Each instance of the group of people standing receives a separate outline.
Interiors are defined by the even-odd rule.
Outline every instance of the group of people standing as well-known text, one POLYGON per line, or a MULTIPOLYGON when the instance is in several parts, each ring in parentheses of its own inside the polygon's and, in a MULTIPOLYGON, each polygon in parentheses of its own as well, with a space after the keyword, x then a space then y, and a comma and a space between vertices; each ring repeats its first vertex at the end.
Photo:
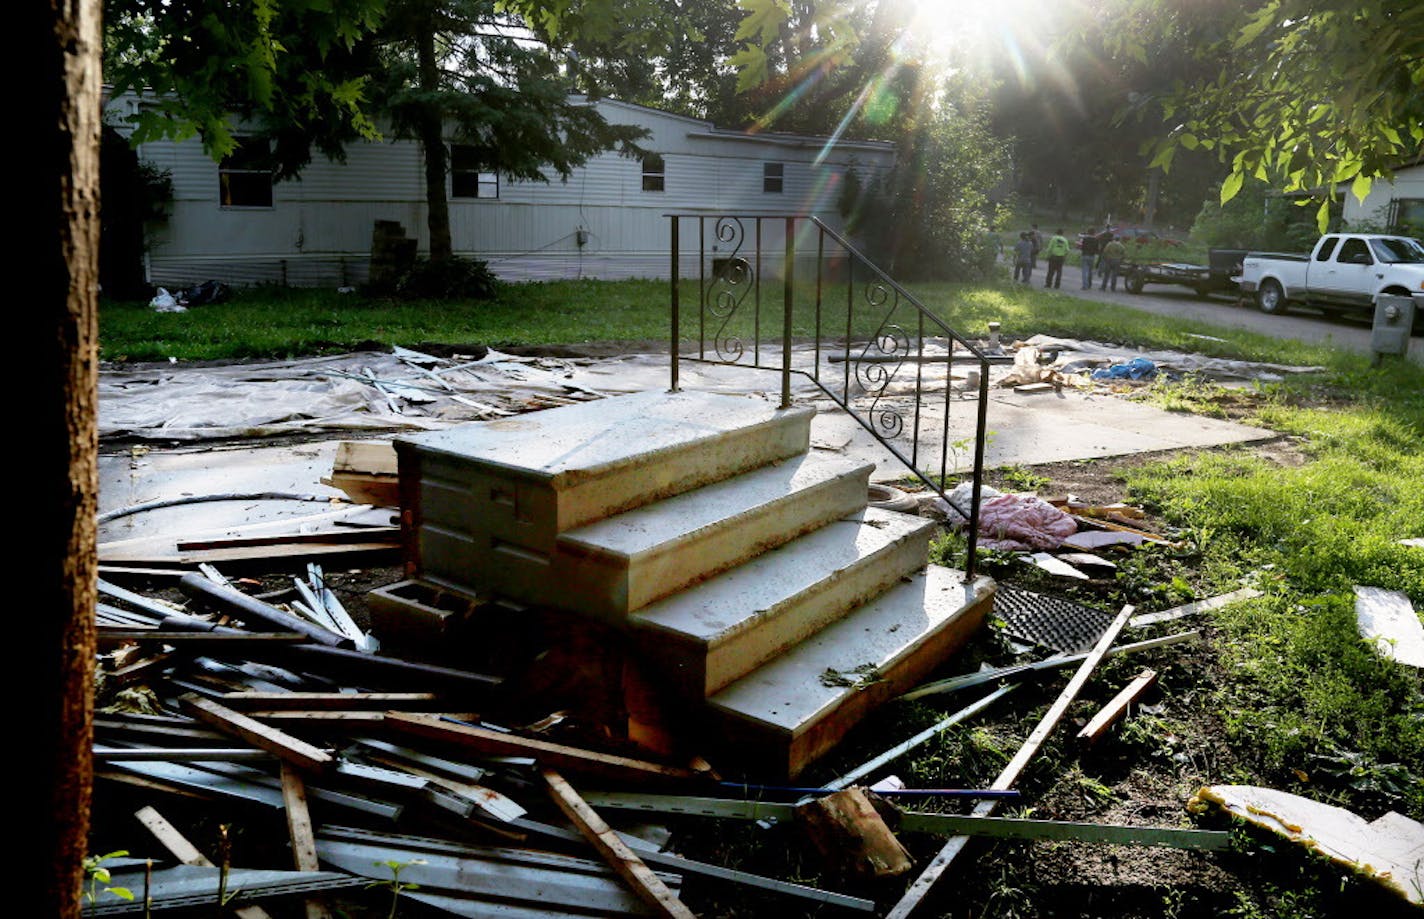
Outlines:
POLYGON ((1115 290, 1122 263, 1127 254, 1126 246, 1106 228, 1100 234, 1090 227, 1080 235, 1082 289, 1092 289, 1095 270, 1100 278, 1100 290, 1115 290))
MULTIPOLYGON (((1061 228, 1045 243, 1037 224, 1033 224, 1030 230, 1021 232, 1013 249, 1014 281, 1029 284, 1041 252, 1047 257, 1047 269, 1043 287, 1060 289, 1063 267, 1071 247, 1061 228)), ((1122 263, 1127 254, 1125 246, 1108 229, 1098 234, 1092 227, 1079 235, 1082 289, 1091 289, 1095 272, 1101 277, 1101 290, 1115 290, 1122 263)))

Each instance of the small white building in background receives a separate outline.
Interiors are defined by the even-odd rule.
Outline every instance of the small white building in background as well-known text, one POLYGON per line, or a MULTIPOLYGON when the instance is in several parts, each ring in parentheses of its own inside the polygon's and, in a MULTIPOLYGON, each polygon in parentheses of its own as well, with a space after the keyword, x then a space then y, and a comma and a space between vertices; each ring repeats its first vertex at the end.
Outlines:
POLYGON ((1348 189, 1348 185, 1342 185, 1343 204, 1342 215, 1347 226, 1367 225, 1394 232, 1412 230, 1412 235, 1424 235, 1424 159, 1413 164, 1396 169, 1391 181, 1375 180, 1369 195, 1361 203, 1348 189))
MULTIPOLYGON (((640 160, 608 152, 592 158, 566 181, 512 181, 501 175, 464 169, 459 143, 451 143, 451 169, 446 181, 455 254, 485 259, 498 277, 507 280, 578 278, 666 278, 669 274, 669 213, 764 215, 815 215, 839 230, 838 201, 851 170, 867 188, 892 167, 896 153, 893 144, 774 133, 751 133, 722 129, 708 122, 608 99, 591 102, 610 123, 641 125, 651 133, 639 145, 655 154, 640 160)), ((167 222, 151 228, 146 266, 149 283, 176 288, 211 279, 231 284, 276 283, 297 286, 345 286, 365 282, 375 221, 398 221, 428 251, 422 151, 415 141, 356 142, 348 146, 344 164, 319 156, 294 180, 273 183, 269 173, 250 167, 243 147, 219 165, 196 139, 142 143, 137 156, 171 175, 173 194, 167 222)), ((681 270, 695 272, 700 256, 714 258, 711 220, 701 241, 691 223, 683 221, 681 270)), ((763 258, 776 259, 781 251, 781 222, 765 221, 763 258)), ((108 122, 118 128, 140 100, 122 96, 109 104, 108 122)), ((749 248, 755 223, 743 221, 749 248)))

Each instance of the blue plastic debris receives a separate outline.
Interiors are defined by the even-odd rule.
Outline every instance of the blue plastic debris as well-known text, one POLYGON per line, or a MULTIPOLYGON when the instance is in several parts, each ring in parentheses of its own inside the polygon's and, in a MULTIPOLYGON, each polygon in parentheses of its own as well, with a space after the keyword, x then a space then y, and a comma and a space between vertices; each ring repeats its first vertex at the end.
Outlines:
POLYGON ((1158 371, 1154 362, 1145 358, 1137 358, 1125 363, 1120 363, 1093 371, 1091 377, 1095 380, 1117 380, 1121 379, 1138 380, 1151 379, 1155 377, 1158 371))

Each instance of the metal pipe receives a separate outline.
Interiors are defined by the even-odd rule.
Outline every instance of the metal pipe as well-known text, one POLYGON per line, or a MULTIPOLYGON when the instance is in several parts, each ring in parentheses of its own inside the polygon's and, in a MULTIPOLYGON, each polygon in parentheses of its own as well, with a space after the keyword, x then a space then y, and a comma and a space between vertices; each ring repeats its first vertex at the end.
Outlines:
POLYGON ((297 632, 322 645, 333 647, 348 647, 353 644, 351 640, 270 605, 255 599, 232 588, 216 584, 200 574, 194 573, 181 578, 179 588, 184 594, 197 601, 233 614, 246 621, 257 620, 276 627, 282 631, 297 632))
POLYGON ((679 260, 680 248, 679 234, 680 224, 680 217, 674 214, 669 216, 671 223, 670 283, 671 309, 671 371, 670 392, 679 392, 680 296, 679 260))
POLYGON ((792 356, 791 351, 794 297, 795 220, 789 216, 785 221, 783 304, 782 364, 781 381, 781 409, 791 408, 791 368, 792 356))

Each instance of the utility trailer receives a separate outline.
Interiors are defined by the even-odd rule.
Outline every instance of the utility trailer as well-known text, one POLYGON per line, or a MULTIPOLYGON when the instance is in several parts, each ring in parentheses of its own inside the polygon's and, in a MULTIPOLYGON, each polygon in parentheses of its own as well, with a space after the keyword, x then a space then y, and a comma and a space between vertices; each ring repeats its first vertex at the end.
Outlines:
POLYGON ((1147 284, 1169 284, 1190 287, 1200 298, 1216 293, 1237 294, 1238 285, 1236 280, 1241 272, 1241 264, 1248 250, 1236 249, 1210 249, 1209 264, 1205 266, 1187 263, 1165 262, 1124 262, 1122 272, 1128 291, 1135 294, 1140 293, 1147 284))

